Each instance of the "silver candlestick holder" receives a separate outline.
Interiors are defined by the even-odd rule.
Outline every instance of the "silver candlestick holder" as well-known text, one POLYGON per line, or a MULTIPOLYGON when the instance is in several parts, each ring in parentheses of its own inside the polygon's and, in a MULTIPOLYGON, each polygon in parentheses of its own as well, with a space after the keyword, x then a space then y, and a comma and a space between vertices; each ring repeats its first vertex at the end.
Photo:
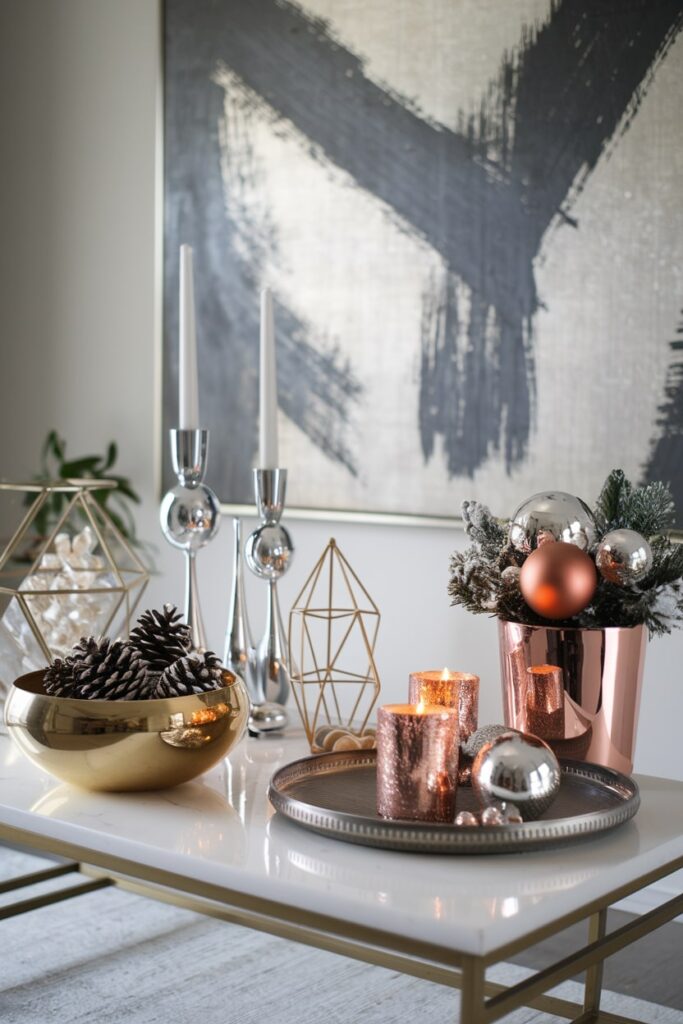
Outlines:
POLYGON ((166 493, 161 502, 160 511, 161 528, 168 542, 186 554, 185 619, 192 631, 193 649, 202 652, 208 647, 200 609, 196 569, 196 553, 216 536, 220 523, 220 510, 217 495, 203 482, 208 456, 209 431, 205 429, 171 429, 169 433, 173 468, 179 484, 166 493))
POLYGON ((241 564, 240 520, 235 520, 235 539, 233 592, 226 639, 225 664, 246 678, 252 706, 249 728, 252 733, 265 733, 283 728, 287 721, 284 705, 290 693, 289 658, 277 593, 277 582, 289 568, 294 552, 291 536, 280 521, 284 509, 287 473, 286 469, 254 469, 254 481, 256 504, 261 525, 248 536, 245 547, 245 560, 254 574, 268 583, 268 591, 265 628, 261 641, 255 647, 250 640, 241 564))

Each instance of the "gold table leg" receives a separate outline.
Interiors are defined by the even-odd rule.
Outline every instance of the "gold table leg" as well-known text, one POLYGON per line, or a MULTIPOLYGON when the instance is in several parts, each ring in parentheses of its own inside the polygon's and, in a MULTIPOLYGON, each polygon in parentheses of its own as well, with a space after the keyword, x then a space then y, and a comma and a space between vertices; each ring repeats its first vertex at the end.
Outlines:
MULTIPOLYGON (((601 959, 587 968, 585 978, 584 1003, 584 1014, 593 1014, 597 1020, 600 1011, 600 1007, 604 968, 604 959, 601 959)), ((603 938, 606 933, 607 909, 605 908, 590 917, 588 932, 588 943, 590 944, 603 938)))
POLYGON ((486 1019, 485 1010, 485 966, 481 957, 463 956, 462 961, 460 1017, 460 1024, 484 1024, 486 1019))

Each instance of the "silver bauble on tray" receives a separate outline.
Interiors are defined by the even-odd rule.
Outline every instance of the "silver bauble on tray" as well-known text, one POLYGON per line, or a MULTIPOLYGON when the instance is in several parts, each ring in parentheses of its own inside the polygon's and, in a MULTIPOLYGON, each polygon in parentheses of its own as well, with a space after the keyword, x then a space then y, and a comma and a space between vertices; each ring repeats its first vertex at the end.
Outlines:
POLYGON ((483 809, 480 816, 480 824, 485 827, 496 826, 501 826, 505 823, 504 814, 500 806, 498 805, 490 805, 483 809))
POLYGON ((467 740, 462 745, 462 751, 468 756, 473 759, 478 754, 482 747, 496 739, 501 735, 516 730, 511 730, 509 726, 497 724, 489 724, 481 727, 471 734, 467 740))
POLYGON ((550 806, 559 791, 561 778, 559 762, 550 747, 537 737, 517 732, 506 732, 482 747, 475 759, 472 768, 472 787, 482 807, 504 804, 514 804, 525 821, 539 818, 550 806))
POLYGON ((592 546, 596 538, 596 528, 592 513, 588 507, 580 498, 564 492, 556 491, 535 494, 526 500, 514 513, 510 528, 510 542, 515 549, 527 555, 545 541, 561 541, 575 545, 585 551, 592 546))
POLYGON ((510 727, 502 725, 486 725, 474 731, 466 740, 461 742, 458 775, 458 785, 467 787, 471 786, 472 767, 474 759, 481 748, 499 735, 510 731, 510 727))
POLYGON ((455 818, 454 824, 459 827, 479 827, 479 820, 477 815, 473 812, 467 810, 463 810, 458 812, 455 818))
POLYGON ((639 582, 647 576, 652 566, 652 550, 646 538, 636 531, 628 529, 617 529, 605 534, 598 547, 596 555, 596 564, 602 577, 612 583, 622 586, 628 586, 639 582))

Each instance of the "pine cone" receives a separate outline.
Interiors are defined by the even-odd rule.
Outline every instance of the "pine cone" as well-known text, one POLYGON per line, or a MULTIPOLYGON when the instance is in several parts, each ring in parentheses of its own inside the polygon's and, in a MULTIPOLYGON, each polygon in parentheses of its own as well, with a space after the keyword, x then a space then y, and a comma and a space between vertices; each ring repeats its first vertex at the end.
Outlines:
POLYGON ((80 640, 73 653, 73 669, 75 681, 74 695, 82 699, 127 700, 151 698, 151 681, 141 661, 139 653, 128 644, 117 640, 113 642, 107 638, 98 641, 93 638, 80 640))
POLYGON ((53 696, 66 697, 73 697, 75 683, 72 656, 64 659, 56 658, 52 664, 47 668, 43 677, 43 685, 46 693, 53 696))
POLYGON ((162 672, 175 661, 186 656, 192 645, 192 636, 190 627, 182 621, 182 617, 175 606, 166 603, 162 611, 148 610, 141 615, 134 630, 130 634, 130 646, 138 651, 143 665, 152 672, 162 672))
POLYGON ((224 668, 219 658, 210 650, 201 654, 189 655, 179 659, 162 673, 154 692, 155 698, 166 698, 189 695, 219 689, 223 684, 224 668))

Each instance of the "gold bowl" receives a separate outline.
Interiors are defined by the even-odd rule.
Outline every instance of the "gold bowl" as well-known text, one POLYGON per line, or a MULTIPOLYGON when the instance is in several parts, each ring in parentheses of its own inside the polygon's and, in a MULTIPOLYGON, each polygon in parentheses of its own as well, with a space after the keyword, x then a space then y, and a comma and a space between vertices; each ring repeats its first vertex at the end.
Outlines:
POLYGON ((135 791, 168 788, 188 781, 205 772, 223 758, 238 742, 245 731, 249 710, 249 701, 246 688, 240 677, 225 670, 225 685, 216 690, 194 695, 163 699, 124 701, 93 700, 50 696, 43 691, 43 669, 19 677, 12 687, 5 706, 5 720, 10 736, 27 757, 41 768, 62 780, 91 790, 108 791, 135 791))

